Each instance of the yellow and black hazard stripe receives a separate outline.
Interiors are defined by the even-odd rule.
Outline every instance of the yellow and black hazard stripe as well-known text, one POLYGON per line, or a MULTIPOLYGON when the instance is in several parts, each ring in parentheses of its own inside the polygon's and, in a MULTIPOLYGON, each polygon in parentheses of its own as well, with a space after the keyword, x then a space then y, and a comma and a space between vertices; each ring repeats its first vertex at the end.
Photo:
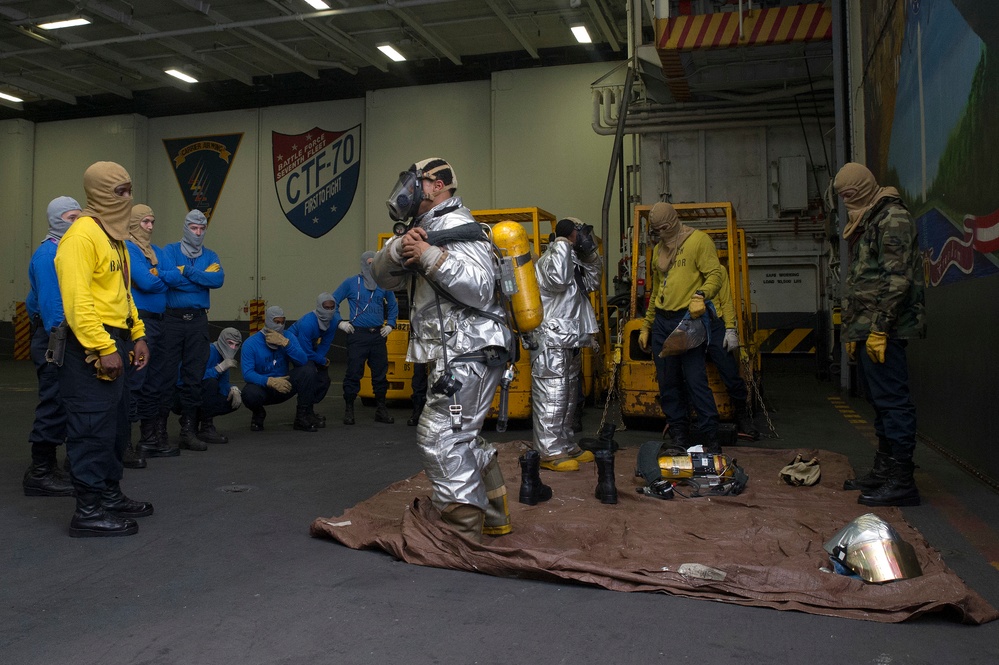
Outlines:
POLYGON ((249 302, 249 312, 250 316, 249 331, 251 334, 263 329, 265 321, 265 315, 266 301, 261 299, 254 299, 249 302))
POLYGON ((770 329, 758 329, 755 333, 754 339, 760 353, 775 354, 816 354, 815 328, 772 328, 770 329))

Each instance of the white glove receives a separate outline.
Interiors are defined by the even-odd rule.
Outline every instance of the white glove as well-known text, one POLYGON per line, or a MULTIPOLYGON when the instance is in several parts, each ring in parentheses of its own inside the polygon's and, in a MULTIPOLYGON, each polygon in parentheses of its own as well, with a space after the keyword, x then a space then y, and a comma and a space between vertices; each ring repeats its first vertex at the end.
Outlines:
POLYGON ((723 341, 723 347, 726 352, 732 352, 740 346, 737 330, 732 328, 726 329, 723 341))
POLYGON ((228 395, 228 399, 231 405, 234 410, 239 409, 242 404, 241 392, 237 386, 231 386, 228 395))
POLYGON ((338 328, 348 334, 352 334, 355 330, 353 325, 348 321, 342 321, 338 324, 338 328))
POLYGON ((381 328, 380 333, 383 338, 387 338, 393 329, 391 325, 385 325, 381 328))
POLYGON ((214 368, 217 373, 221 374, 228 370, 237 366, 236 360, 232 359, 222 359, 214 368))

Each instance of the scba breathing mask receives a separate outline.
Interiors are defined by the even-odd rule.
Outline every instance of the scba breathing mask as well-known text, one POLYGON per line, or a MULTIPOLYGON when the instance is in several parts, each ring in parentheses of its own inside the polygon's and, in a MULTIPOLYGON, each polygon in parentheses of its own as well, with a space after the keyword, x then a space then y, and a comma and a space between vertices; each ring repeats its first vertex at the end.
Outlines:
POLYGON ((423 172, 415 167, 401 173, 397 182, 390 194, 386 204, 388 208, 390 218, 395 221, 404 222, 416 216, 422 201, 428 198, 422 190, 423 172))

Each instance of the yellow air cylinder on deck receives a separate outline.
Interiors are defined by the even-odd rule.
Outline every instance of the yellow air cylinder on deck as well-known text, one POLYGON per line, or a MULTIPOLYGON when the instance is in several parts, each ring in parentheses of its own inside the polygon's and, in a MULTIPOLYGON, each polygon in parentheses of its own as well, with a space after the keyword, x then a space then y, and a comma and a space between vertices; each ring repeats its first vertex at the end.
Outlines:
MULTIPOLYGON (((527 233, 520 223, 509 221, 496 223, 492 228, 493 242, 500 250, 504 257, 510 260, 516 285, 516 292, 510 295, 512 310, 519 332, 524 333, 532 331, 540 325, 543 315, 543 311, 527 233)), ((509 293, 508 285, 504 285, 504 291, 509 293)))

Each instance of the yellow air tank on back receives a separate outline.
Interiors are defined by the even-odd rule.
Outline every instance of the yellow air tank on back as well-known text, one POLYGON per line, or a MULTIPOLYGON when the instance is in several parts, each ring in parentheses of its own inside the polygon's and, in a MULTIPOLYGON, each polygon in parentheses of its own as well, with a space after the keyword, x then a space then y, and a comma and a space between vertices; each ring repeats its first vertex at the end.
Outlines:
POLYGON ((502 269, 502 289, 510 297, 511 307, 518 332, 523 333, 531 332, 542 323, 543 311, 528 236, 521 223, 510 221, 503 221, 493 225, 491 231, 494 244, 499 248, 505 260, 502 269))

